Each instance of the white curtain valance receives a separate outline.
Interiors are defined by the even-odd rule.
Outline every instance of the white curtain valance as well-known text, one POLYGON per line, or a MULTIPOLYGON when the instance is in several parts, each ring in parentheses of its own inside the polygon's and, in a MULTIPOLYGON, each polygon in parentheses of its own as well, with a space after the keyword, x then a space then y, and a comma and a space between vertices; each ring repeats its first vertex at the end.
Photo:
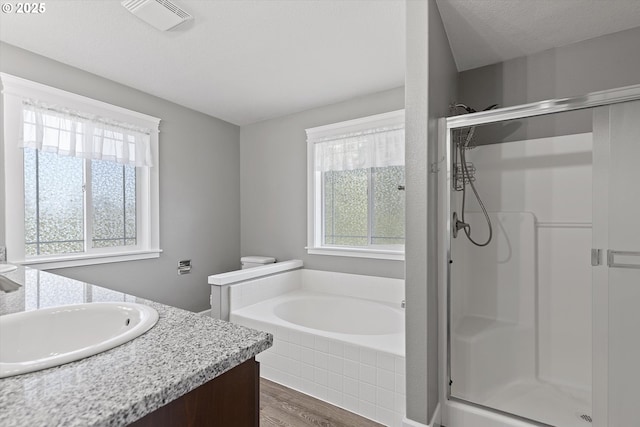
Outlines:
POLYGON ((394 126, 367 130, 312 140, 315 148, 315 170, 321 172, 351 170, 375 167, 402 166, 405 164, 405 134, 403 125, 394 126))
POLYGON ((47 104, 33 100, 23 100, 23 122, 20 146, 55 153, 59 155, 84 158, 88 159, 113 161, 124 165, 149 167, 153 166, 150 144, 150 138, 151 130, 133 125, 86 113, 73 111, 63 107, 47 104))

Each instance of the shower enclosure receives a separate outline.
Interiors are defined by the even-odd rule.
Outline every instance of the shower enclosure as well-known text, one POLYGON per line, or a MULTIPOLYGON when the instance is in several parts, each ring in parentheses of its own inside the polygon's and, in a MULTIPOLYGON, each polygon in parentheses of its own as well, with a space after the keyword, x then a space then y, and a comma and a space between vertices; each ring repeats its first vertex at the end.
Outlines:
POLYGON ((439 173, 439 273, 442 424, 451 427, 488 427, 493 426, 626 427, 639 425, 640 383, 640 85, 575 97, 450 117, 440 122, 439 173), (504 136, 524 123, 552 115, 557 124, 568 112, 587 109, 592 119, 591 131, 577 134, 521 132, 522 138, 504 136))

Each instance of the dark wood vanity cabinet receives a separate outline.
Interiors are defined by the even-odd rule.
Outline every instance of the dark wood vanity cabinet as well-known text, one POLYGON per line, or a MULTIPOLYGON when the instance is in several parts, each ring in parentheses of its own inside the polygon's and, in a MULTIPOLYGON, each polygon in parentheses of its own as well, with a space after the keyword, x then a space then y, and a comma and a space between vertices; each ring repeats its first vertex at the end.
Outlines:
POLYGON ((252 358, 186 394, 140 419, 130 425, 136 427, 184 427, 188 426, 197 427, 213 426, 220 427, 259 427, 259 363, 252 358))

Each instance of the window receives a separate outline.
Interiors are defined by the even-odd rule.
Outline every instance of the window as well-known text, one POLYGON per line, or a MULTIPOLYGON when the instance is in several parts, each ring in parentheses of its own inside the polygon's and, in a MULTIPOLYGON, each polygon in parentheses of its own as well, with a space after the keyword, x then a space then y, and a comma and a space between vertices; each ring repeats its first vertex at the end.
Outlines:
POLYGON ((308 129, 307 129, 308 155, 308 253, 391 259, 403 259, 405 238, 404 161, 404 110, 308 129))
POLYGON ((37 264, 41 269, 158 257, 160 252, 158 241, 158 166, 152 162, 157 155, 159 119, 5 74, 0 73, 4 89, 6 197, 6 234, 9 262, 24 264, 37 264))
POLYGON ((87 248, 132 247, 137 247, 136 208, 136 167, 128 165, 122 165, 110 161, 88 160, 65 156, 29 148, 24 148, 24 197, 25 257, 31 258, 43 255, 69 254, 86 252, 87 248), (85 218, 88 212, 92 212, 88 219, 91 226, 85 229, 85 218), (91 186, 91 192, 85 197, 86 187, 91 186))

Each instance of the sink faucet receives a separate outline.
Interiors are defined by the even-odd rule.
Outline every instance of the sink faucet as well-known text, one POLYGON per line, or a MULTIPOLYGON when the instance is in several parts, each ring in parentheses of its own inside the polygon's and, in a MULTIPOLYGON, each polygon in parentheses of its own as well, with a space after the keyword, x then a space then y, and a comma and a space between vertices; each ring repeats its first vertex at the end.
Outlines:
POLYGON ((18 283, 12 280, 1 274, 0 275, 0 290, 6 293, 12 292, 17 290, 22 286, 18 283))

